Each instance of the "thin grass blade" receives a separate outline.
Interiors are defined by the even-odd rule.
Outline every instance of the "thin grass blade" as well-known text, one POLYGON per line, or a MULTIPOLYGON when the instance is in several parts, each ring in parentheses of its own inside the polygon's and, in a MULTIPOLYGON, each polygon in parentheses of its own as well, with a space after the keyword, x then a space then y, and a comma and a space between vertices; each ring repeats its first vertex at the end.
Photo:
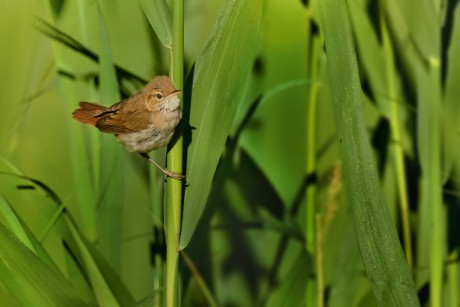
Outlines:
POLYGON ((66 215, 65 221, 70 231, 73 241, 74 242, 69 242, 72 249, 78 256, 80 263, 89 279, 89 281, 95 294, 100 306, 134 306, 135 302, 129 293, 120 281, 118 277, 104 260, 98 254, 94 249, 81 235, 71 220, 66 215))
POLYGON ((141 6, 153 29, 157 35, 163 45, 168 48, 171 48, 172 42, 172 13, 165 0, 139 0, 141 6))
POLYGON ((86 306, 95 305, 95 302, 88 298, 81 297, 72 287, 60 272, 50 268, 23 244, 9 231, 0 223, 0 280, 10 293, 16 300, 20 306, 86 306))

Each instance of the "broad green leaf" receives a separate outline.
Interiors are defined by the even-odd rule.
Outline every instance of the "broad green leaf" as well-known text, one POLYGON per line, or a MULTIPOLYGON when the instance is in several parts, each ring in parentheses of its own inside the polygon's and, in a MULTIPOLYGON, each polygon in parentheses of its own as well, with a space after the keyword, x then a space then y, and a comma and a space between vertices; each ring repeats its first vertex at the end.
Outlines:
POLYGON ((221 155, 243 92, 254 58, 259 35, 259 30, 261 22, 261 0, 242 0, 240 1, 227 1, 209 37, 203 52, 196 62, 194 74, 191 102, 190 125, 194 128, 187 159, 187 169, 186 173, 189 186, 186 190, 180 244, 180 248, 186 247, 189 242, 204 209, 218 161, 221 155))
POLYGON ((49 267, 6 229, 1 223, 0 226, 0 280, 2 283, 21 306, 96 306, 95 302, 91 300, 84 300, 72 287, 60 272, 49 267))
POLYGON ((139 0, 141 6, 152 27, 163 45, 168 48, 171 48, 172 42, 172 16, 171 11, 168 6, 165 0, 139 0))
POLYGON ((357 63, 345 1, 339 0, 326 0, 320 2, 321 21, 325 39, 329 76, 334 108, 334 115, 341 156, 344 168, 345 180, 353 210, 354 222, 364 266, 372 285, 374 294, 380 306, 419 306, 414 284, 402 251, 398 236, 385 203, 379 182, 375 164, 368 137, 361 107, 362 93, 359 78, 357 63))

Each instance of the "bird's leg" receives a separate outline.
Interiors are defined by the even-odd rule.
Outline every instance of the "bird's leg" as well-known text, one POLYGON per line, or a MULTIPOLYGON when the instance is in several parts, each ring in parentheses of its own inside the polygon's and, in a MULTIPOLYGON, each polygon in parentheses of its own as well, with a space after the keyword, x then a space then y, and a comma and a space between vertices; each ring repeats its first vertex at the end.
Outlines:
POLYGON ((147 153, 139 153, 140 155, 148 160, 161 170, 166 176, 170 177, 175 179, 182 180, 186 177, 185 176, 179 173, 173 172, 163 168, 153 160, 149 157, 147 153))

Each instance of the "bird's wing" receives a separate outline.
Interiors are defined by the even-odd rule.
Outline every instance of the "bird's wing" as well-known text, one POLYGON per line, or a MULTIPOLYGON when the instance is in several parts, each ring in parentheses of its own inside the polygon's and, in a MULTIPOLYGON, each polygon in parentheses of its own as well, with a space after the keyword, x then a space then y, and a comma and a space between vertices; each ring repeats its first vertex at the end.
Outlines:
POLYGON ((108 108, 96 116, 100 118, 96 123, 96 127, 101 131, 107 133, 114 133, 114 134, 135 132, 146 128, 149 124, 149 112, 136 106, 136 104, 130 103, 130 100, 137 97, 132 97, 124 100, 108 108))

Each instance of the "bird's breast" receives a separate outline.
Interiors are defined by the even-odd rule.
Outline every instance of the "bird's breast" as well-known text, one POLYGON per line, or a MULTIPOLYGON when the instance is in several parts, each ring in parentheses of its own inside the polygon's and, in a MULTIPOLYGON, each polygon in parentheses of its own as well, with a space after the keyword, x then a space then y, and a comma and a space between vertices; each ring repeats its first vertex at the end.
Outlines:
POLYGON ((131 152, 147 152, 167 145, 170 141, 174 133, 174 131, 181 119, 182 115, 179 105, 178 104, 176 109, 170 110, 165 108, 156 112, 152 112, 151 117, 151 124, 145 129, 128 133, 119 134, 117 137, 120 143, 124 145, 127 150, 131 152))

